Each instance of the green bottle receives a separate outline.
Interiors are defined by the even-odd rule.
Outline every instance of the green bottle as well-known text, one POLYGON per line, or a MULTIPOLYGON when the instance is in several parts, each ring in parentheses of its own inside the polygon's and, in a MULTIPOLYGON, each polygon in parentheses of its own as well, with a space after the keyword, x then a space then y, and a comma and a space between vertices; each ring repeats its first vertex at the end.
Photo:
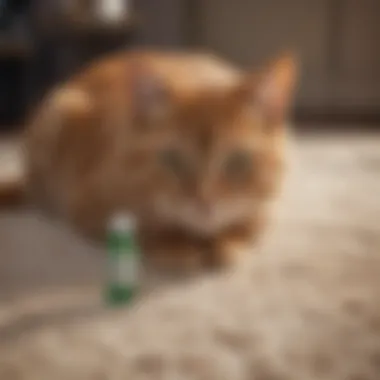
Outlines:
POLYGON ((128 215, 122 214, 118 214, 111 218, 108 228, 107 239, 107 261, 108 267, 106 293, 106 303, 111 306, 115 306, 124 305, 130 302, 134 297, 138 289, 139 281, 140 254, 136 239, 136 224, 134 218, 128 215))

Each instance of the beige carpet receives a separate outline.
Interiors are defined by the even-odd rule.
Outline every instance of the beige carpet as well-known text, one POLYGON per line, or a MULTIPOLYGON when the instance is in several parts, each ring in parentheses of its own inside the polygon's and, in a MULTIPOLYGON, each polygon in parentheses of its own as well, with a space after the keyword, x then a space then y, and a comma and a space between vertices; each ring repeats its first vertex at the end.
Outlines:
POLYGON ((97 288, 101 283, 101 258, 66 232, 53 232, 57 228, 31 216, 9 214, 0 217, 0 242, 6 237, 7 246, 1 245, 0 289, 3 282, 13 297, 3 301, 0 311, 0 379, 118 380, 124 379, 167 380, 378 380, 380 376, 380 135, 324 136, 299 139, 293 160, 294 164, 274 228, 268 234, 260 253, 253 255, 234 274, 204 279, 159 290, 141 298, 129 309, 116 312, 106 312, 99 307, 97 288), (22 260, 34 263, 32 274, 28 272, 26 264, 17 267, 22 260), (24 230, 25 223, 35 227, 33 234, 24 230), (10 265, 4 255, 17 257, 10 265), (39 243, 32 243, 39 230, 39 243), (74 274, 70 281, 70 267, 74 274))

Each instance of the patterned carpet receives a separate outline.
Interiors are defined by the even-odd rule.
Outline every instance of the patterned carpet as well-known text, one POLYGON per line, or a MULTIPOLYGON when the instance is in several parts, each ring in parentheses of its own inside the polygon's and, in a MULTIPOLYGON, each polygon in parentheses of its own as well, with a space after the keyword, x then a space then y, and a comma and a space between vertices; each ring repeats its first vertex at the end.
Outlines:
POLYGON ((4 297, 0 311, 0 378, 21 380, 58 378, 64 380, 120 379, 279 380, 379 380, 380 366, 380 135, 330 135, 298 138, 294 152, 288 183, 278 209, 276 222, 258 253, 250 257, 236 272, 169 287, 143 296, 131 309, 112 312, 100 308, 98 289, 102 283, 103 254, 63 229, 31 213, 24 212, 1 214, 0 219, 0 294, 4 297))

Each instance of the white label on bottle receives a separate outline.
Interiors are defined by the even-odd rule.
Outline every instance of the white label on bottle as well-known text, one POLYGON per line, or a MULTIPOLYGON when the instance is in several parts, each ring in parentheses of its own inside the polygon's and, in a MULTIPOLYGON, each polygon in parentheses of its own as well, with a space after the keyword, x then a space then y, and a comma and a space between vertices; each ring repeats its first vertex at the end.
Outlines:
POLYGON ((137 257, 132 253, 128 253, 124 254, 120 254, 111 258, 110 261, 110 281, 125 285, 136 285, 138 281, 139 273, 139 265, 137 257))

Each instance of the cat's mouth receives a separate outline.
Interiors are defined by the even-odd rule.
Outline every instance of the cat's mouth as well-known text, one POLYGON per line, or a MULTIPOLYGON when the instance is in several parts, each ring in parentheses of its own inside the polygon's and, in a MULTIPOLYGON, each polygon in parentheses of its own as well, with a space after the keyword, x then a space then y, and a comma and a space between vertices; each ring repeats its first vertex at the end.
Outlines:
POLYGON ((248 206, 248 202, 241 201, 231 202, 221 202, 207 203, 195 201, 177 202, 167 199, 160 199, 156 204, 156 210, 157 216, 167 223, 178 225, 191 230, 196 233, 204 235, 210 235, 216 233, 229 225, 242 219, 252 212, 252 201, 248 206))

